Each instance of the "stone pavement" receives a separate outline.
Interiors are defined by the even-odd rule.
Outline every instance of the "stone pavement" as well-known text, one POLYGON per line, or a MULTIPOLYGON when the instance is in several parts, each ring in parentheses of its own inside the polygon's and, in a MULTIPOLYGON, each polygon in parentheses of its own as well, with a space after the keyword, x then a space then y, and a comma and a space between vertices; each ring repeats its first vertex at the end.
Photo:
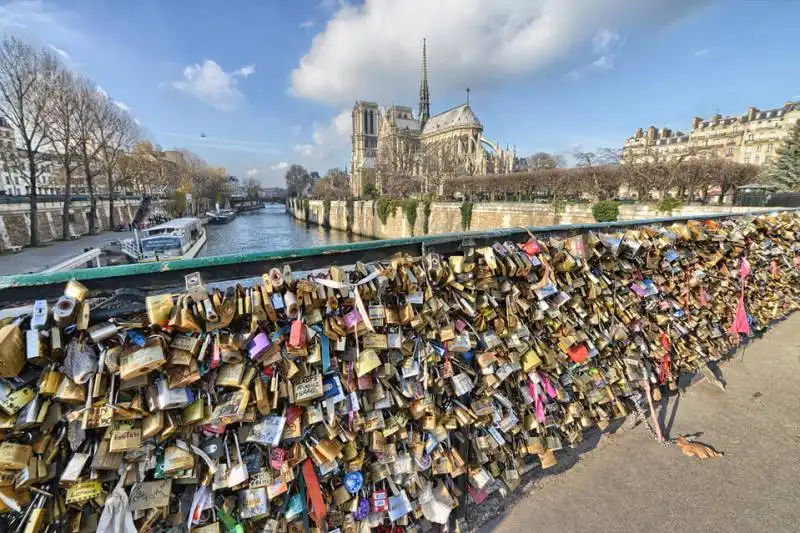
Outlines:
POLYGON ((728 388, 726 393, 705 381, 694 384, 677 401, 675 396, 661 414, 670 436, 703 432, 699 440, 726 454, 723 458, 703 461, 683 456, 677 448, 665 448, 649 438, 644 428, 620 431, 589 445, 597 448, 574 459, 574 464, 565 471, 544 477, 515 492, 510 507, 495 520, 479 528, 483 533, 582 532, 781 532, 800 531, 800 313, 796 313, 750 344, 721 369, 728 388))
POLYGON ((32 273, 38 272, 81 253, 87 248, 98 247, 107 241, 133 237, 133 232, 119 232, 108 231, 95 235, 85 236, 73 241, 54 241, 35 248, 25 248, 22 252, 4 254, 0 255, 0 275, 10 275, 32 273))

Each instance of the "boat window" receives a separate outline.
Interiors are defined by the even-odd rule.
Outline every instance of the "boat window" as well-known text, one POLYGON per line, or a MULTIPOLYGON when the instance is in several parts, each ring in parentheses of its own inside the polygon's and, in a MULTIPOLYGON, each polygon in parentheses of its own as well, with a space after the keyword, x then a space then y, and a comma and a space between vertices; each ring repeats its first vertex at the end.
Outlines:
POLYGON ((179 237, 153 237, 155 238, 146 239, 141 242, 143 251, 149 252, 172 249, 180 249, 182 246, 182 239, 179 237))

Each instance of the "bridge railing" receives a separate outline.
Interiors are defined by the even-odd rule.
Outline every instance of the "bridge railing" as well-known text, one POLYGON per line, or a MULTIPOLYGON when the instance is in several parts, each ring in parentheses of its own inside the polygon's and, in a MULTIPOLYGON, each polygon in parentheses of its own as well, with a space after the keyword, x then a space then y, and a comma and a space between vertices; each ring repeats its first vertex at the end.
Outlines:
POLYGON ((109 295, 117 289, 134 287, 143 291, 166 291, 183 288, 186 274, 199 271, 206 283, 227 282, 259 277, 273 267, 281 267, 288 264, 295 273, 333 266, 346 266, 361 262, 387 260, 396 253, 405 253, 418 256, 431 252, 450 253, 458 251, 467 243, 477 246, 487 245, 497 241, 525 242, 532 232, 539 238, 551 236, 568 236, 587 231, 606 232, 650 225, 664 225, 691 220, 720 220, 754 216, 782 211, 796 211, 800 208, 786 209, 769 209, 740 214, 697 215, 648 219, 619 222, 514 228, 433 235, 389 240, 366 241, 300 249, 237 254, 164 262, 147 263, 74 270, 59 273, 0 276, 0 307, 29 304, 36 299, 57 299, 63 292, 64 284, 71 279, 79 280, 88 287, 92 295, 109 295))

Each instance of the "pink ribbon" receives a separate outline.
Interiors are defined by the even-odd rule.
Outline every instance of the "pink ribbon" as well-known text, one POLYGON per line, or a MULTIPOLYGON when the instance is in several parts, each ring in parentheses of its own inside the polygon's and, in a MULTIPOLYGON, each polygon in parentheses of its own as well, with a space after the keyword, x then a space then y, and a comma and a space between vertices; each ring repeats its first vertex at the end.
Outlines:
POLYGON ((528 379, 527 384, 531 395, 534 399, 535 405, 535 415, 538 422, 544 422, 545 418, 543 403, 541 399, 541 395, 538 393, 536 385, 532 380, 528 379))
POLYGON ((543 388, 551 399, 554 399, 558 396, 556 391, 550 382, 549 378, 545 375, 540 372, 539 375, 540 376, 543 388))

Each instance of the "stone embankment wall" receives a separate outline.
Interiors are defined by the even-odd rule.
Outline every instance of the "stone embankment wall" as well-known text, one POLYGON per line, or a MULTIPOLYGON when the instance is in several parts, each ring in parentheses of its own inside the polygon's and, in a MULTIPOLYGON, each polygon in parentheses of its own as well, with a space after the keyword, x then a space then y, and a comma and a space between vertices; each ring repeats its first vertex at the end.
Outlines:
MULTIPOLYGON (((589 204, 575 205, 566 205, 563 212, 555 217, 551 205, 539 203, 488 202, 474 204, 468 230, 487 230, 500 228, 542 226, 556 224, 595 223, 589 204)), ((385 225, 380 221, 374 201, 352 201, 352 223, 348 226, 348 207, 346 201, 331 201, 330 205, 329 222, 330 228, 342 231, 350 230, 354 233, 368 238, 385 239, 408 237, 412 236, 412 230, 401 208, 397 208, 394 213, 389 215, 385 225)), ((628 221, 673 216, 685 216, 709 214, 741 213, 762 208, 739 207, 711 205, 697 205, 685 206, 668 213, 658 212, 654 205, 641 204, 619 205, 619 221, 628 221)), ((463 231, 461 221, 461 202, 433 202, 430 207, 430 215, 427 234, 438 234, 463 231)), ((325 219, 325 206, 322 200, 309 200, 308 205, 308 223, 323 226, 325 219)), ((415 236, 425 235, 424 205, 420 201, 413 230, 415 236)), ((303 202, 298 200, 289 203, 288 209, 292 216, 301 220, 306 219, 303 202)))
MULTIPOLYGON (((0 253, 16 246, 28 246, 30 242, 30 206, 26 204, 0 203, 0 253)), ((42 243, 63 239, 62 230, 62 214, 63 206, 62 202, 39 202, 38 207, 39 234, 42 243)), ((88 201, 77 201, 71 203, 72 220, 70 224, 70 233, 76 235, 88 234, 90 205, 88 201)), ((131 223, 140 202, 129 198, 128 200, 115 200, 114 205, 116 223, 131 223)), ((97 228, 104 230, 110 229, 108 225, 109 219, 109 202, 105 200, 97 201, 97 228)))

